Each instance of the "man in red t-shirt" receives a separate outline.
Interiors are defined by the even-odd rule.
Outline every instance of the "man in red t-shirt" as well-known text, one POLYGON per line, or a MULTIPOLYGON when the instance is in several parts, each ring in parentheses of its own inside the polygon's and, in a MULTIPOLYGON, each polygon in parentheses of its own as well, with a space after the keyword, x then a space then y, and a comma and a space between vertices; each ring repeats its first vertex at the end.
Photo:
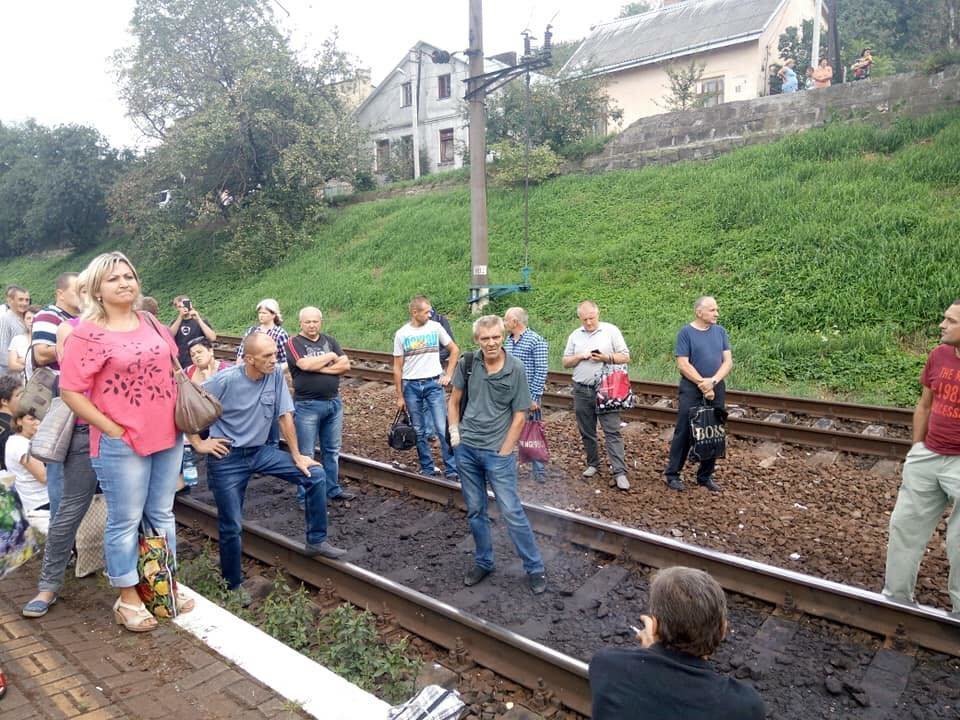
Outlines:
POLYGON ((941 344, 931 352, 921 376, 922 394, 915 409, 913 425, 913 445, 906 458, 903 469, 903 478, 895 507, 890 519, 885 579, 883 594, 899 601, 912 602, 920 563, 929 539, 949 504, 954 504, 947 526, 946 545, 950 568, 948 587, 954 614, 960 614, 960 483, 960 298, 944 311, 941 328, 941 344))

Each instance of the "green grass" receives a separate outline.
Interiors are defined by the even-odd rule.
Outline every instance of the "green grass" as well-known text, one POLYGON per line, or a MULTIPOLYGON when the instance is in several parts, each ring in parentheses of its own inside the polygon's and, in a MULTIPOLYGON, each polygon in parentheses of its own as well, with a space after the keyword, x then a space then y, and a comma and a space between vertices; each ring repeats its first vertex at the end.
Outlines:
MULTIPOLYGON (((960 292, 960 111, 897 123, 889 129, 836 125, 734 153, 713 161, 588 176, 565 175, 530 191, 530 260, 535 291, 494 302, 491 312, 519 303, 529 309, 533 326, 551 341, 551 365, 558 367, 566 335, 576 326, 576 301, 589 296, 600 302, 602 318, 620 325, 633 352, 633 377, 675 379, 671 353, 676 330, 690 318, 690 304, 699 294, 715 294, 734 347, 733 387, 912 405, 924 356, 936 340, 940 313, 960 292)), ((311 245, 280 266, 255 277, 231 277, 205 251, 162 266, 141 263, 147 291, 165 302, 182 291, 224 332, 238 332, 253 321, 256 301, 269 296, 278 298, 293 328, 296 308, 310 302, 324 309, 327 329, 346 346, 389 350, 394 330, 405 321, 407 298, 422 291, 451 318, 461 345, 468 345, 470 315, 465 303, 470 270, 469 195, 465 186, 424 194, 357 204, 337 209, 311 245)), ((490 282, 517 282, 523 262, 521 191, 489 187, 490 282)), ((24 258, 0 265, 0 277, 25 283, 39 296, 58 270, 81 267, 85 258, 24 258)), ((133 260, 148 256, 133 243, 133 260)))

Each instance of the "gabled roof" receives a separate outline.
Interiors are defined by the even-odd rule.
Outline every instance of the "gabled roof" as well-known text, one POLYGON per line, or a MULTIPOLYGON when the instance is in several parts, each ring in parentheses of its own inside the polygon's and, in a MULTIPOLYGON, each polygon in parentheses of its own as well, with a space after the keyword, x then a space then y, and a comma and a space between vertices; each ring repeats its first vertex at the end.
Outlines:
POLYGON ((562 68, 561 77, 597 75, 757 39, 788 0, 690 0, 681 3, 596 26, 562 68))
MULTIPOLYGON (((354 112, 358 114, 385 88, 393 74, 409 63, 409 56, 411 51, 418 51, 424 54, 424 62, 428 63, 432 62, 429 56, 439 48, 423 41, 419 41, 410 49, 404 55, 379 84, 375 87, 354 112)), ((484 72, 490 72, 504 68, 505 64, 490 57, 484 57, 484 72)), ((454 64, 467 68, 468 62, 460 56, 452 55, 449 63, 452 67, 454 64)))

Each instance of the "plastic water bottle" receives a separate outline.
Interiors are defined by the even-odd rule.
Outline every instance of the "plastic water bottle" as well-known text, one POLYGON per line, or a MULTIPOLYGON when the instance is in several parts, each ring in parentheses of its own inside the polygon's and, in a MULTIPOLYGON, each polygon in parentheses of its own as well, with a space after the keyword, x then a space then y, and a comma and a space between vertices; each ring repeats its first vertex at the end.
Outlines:
POLYGON ((195 462, 194 450, 189 446, 184 447, 183 462, 183 477, 185 486, 192 487, 198 485, 198 471, 195 462))

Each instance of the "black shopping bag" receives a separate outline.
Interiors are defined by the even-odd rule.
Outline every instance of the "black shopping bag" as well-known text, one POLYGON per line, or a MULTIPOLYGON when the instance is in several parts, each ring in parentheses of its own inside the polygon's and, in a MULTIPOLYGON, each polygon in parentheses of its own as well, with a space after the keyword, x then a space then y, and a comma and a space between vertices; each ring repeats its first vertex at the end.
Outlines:
POLYGON ((689 411, 689 417, 691 437, 691 445, 689 453, 689 460, 700 462, 711 459, 725 458, 726 444, 726 427, 727 411, 721 408, 705 405, 693 406, 689 411))

